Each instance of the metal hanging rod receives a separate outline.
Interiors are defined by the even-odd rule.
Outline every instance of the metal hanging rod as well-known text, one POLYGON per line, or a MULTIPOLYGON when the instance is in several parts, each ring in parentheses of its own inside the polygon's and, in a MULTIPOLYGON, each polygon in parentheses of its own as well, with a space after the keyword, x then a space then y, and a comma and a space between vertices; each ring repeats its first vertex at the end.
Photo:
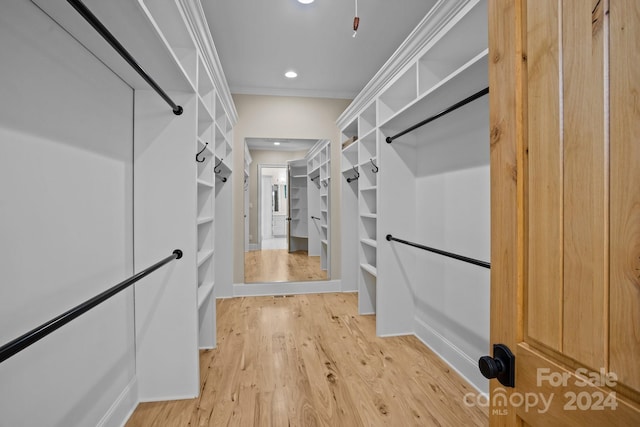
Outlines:
POLYGON ((196 155, 196 162, 201 163, 202 163, 207 159, 203 156, 202 160, 200 160, 199 161, 198 156, 204 152, 208 144, 208 142, 205 142, 205 144, 202 150, 199 151, 196 155))
POLYGON ((33 344, 79 316, 110 298, 174 259, 181 259, 184 253, 180 250, 176 248, 171 255, 120 283, 41 325, 0 347, 0 362, 2 362, 33 344))
POLYGON ((441 255, 459 260, 465 262, 480 266, 486 268, 490 269, 490 263, 472 258, 449 252, 422 245, 404 240, 393 237, 391 234, 386 234, 386 241, 394 241, 421 249, 441 255))
POLYGON ((408 128, 403 131, 396 134, 397 135, 390 136, 385 139, 388 144, 392 143, 396 139, 408 133, 452 112, 465 105, 489 93, 489 87, 488 87, 462 100, 440 112, 408 128))
POLYGON ((87 7, 79 0, 66 0, 119 54, 171 107, 174 114, 180 116, 183 112, 183 108, 175 103, 167 94, 142 68, 131 55, 113 35, 87 7))
POLYGON ((316 177, 310 178, 311 181, 314 181, 320 177, 320 175, 319 173, 316 177))

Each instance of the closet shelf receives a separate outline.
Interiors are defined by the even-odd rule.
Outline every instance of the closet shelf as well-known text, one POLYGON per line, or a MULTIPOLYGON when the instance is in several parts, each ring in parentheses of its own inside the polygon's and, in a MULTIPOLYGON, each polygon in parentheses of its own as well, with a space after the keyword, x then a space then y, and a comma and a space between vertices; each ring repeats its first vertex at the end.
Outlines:
POLYGON ((375 191, 377 190, 377 186, 372 186, 368 187, 362 188, 359 190, 362 192, 366 192, 375 191))
MULTIPOLYGON (((381 124, 380 128, 387 137, 402 131, 458 102, 485 87, 488 80, 488 50, 484 50, 430 89, 414 101, 410 103, 381 124)), ((459 120, 449 120, 450 124, 443 132, 456 133, 456 128, 465 123, 459 120)), ((446 118, 432 122, 440 127, 446 118)), ((483 103, 477 101, 463 108, 483 103)), ((423 129, 433 129, 434 126, 426 125, 423 129)), ((405 142, 402 138, 393 142, 405 142)), ((455 113, 445 117, 456 117, 455 113)), ((415 138, 404 138, 409 141, 415 138)))
POLYGON ((213 188, 214 186, 212 182, 209 182, 205 180, 199 179, 197 181, 197 185, 200 187, 213 188))
POLYGON ((377 219, 377 214, 372 214, 362 213, 361 212, 360 217, 365 218, 373 219, 377 219))
POLYGON ((328 241, 323 239, 322 241, 321 239, 321 243, 328 246, 328 241))
POLYGON ((214 221, 214 217, 213 216, 209 216, 207 217, 203 217, 197 218, 197 225, 201 225, 213 222, 214 221))
POLYGON ((203 284, 198 287, 197 295, 198 303, 198 309, 201 309, 203 305, 209 296, 211 295, 214 288, 214 284, 213 282, 209 282, 203 284))
POLYGON ((370 246, 374 248, 377 248, 377 244, 376 240, 370 239, 361 239, 361 243, 365 244, 366 245, 370 246))
POLYGON ((211 258, 214 252, 213 250, 209 250, 205 251, 202 251, 198 252, 197 257, 197 266, 199 267, 210 258, 211 258))
POLYGON ((213 116, 209 108, 206 104, 202 97, 198 94, 198 121, 207 123, 209 124, 213 124, 214 120, 213 116))
POLYGON ((377 269, 376 267, 369 264, 363 263, 361 263, 360 266, 361 268, 371 274, 372 276, 377 277, 377 269))

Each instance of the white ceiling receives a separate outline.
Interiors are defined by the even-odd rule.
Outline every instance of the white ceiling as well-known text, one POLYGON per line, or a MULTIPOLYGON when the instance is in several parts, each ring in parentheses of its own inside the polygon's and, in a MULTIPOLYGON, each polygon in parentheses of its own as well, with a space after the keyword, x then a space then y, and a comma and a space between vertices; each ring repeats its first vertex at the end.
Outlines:
POLYGON ((436 0, 358 0, 359 29, 356 38, 352 37, 355 0, 316 0, 312 4, 304 5, 295 0, 202 0, 203 7, 224 72, 232 93, 324 97, 352 99, 358 94, 433 6, 436 0), (283 74, 291 68, 299 74, 296 79, 286 79, 283 74))

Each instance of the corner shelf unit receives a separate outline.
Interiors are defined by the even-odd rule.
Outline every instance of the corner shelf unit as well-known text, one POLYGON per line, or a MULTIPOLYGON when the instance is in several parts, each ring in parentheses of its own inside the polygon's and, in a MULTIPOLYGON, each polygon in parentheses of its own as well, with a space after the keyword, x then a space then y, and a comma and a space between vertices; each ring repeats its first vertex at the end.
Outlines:
POLYGON ((342 281, 357 283, 360 314, 376 314, 376 333, 380 336, 415 334, 480 389, 487 390, 487 382, 478 373, 474 363, 489 346, 489 274, 487 270, 384 239, 387 234, 479 259, 488 259, 490 243, 489 217, 489 135, 488 96, 481 96, 447 114, 438 114, 476 93, 481 94, 488 87, 487 0, 440 0, 379 72, 338 119, 344 145, 342 153, 342 281), (436 114, 440 117, 410 131, 406 130, 436 114), (455 324, 459 334, 446 326, 455 324))

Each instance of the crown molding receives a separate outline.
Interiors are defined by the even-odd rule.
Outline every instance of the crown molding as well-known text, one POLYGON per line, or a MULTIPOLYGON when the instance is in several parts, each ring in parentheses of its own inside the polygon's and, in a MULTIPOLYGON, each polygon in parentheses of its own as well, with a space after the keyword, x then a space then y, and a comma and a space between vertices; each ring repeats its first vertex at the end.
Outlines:
POLYGON ((394 78, 412 64, 417 57, 422 54, 425 48, 464 10, 469 10, 481 0, 439 0, 374 76, 339 117, 336 123, 341 130, 355 119, 360 112, 371 103, 394 78))
POLYGON ((203 61, 211 74, 217 92, 222 101, 222 105, 233 126, 238 122, 238 114, 234 104, 228 84, 208 25, 205 16, 200 0, 177 0, 191 29, 195 41, 203 57, 203 61))
POLYGON ((309 89, 294 89, 272 88, 262 88, 243 86, 232 86, 230 89, 232 94, 245 95, 277 96, 294 97, 321 98, 353 100, 357 94, 357 92, 352 92, 332 91, 309 89))

